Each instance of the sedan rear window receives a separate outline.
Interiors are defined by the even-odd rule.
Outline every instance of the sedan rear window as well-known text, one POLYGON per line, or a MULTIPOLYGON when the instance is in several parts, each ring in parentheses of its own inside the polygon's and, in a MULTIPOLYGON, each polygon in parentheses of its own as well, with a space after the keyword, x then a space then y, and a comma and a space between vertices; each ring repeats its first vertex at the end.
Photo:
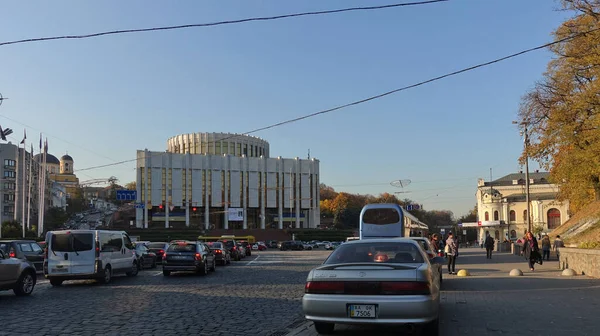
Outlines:
POLYGON ((424 263, 422 253, 416 245, 404 242, 363 242, 356 244, 342 244, 331 254, 324 264, 357 263, 424 263))
POLYGON ((218 242, 210 242, 206 244, 211 248, 223 248, 223 244, 218 242))
POLYGON ((169 252, 196 252, 197 248, 197 244, 171 244, 167 250, 169 252))
POLYGON ((149 248, 156 248, 163 249, 165 245, 165 243, 150 243, 146 246, 149 248))

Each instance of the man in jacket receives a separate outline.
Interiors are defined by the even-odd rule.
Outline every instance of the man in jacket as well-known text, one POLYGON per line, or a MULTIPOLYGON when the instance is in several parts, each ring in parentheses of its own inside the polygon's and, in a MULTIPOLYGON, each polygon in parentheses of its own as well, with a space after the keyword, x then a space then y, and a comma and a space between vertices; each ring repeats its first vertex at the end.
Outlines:
POLYGON ((553 243, 552 250, 554 250, 556 253, 557 257, 559 260, 560 262, 560 248, 565 246, 563 241, 560 236, 561 235, 557 235, 556 238, 553 243))
POLYGON ((488 259, 492 259, 492 252, 494 248, 495 243, 494 240, 488 232, 486 235, 485 243, 486 253, 486 258, 488 259))

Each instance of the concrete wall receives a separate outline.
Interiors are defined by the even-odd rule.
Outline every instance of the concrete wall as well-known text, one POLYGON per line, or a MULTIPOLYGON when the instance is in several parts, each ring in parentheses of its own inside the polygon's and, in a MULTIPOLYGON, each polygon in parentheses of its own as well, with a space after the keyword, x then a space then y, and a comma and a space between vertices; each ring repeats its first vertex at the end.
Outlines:
POLYGON ((560 248, 560 265, 561 269, 569 268, 574 270, 579 274, 600 278, 600 250, 596 249, 560 248))

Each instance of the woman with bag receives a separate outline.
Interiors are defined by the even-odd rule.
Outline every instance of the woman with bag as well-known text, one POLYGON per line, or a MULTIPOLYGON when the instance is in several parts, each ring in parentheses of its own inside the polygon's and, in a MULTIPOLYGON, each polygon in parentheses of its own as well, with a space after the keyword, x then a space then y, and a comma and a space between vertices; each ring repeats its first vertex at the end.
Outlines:
POLYGON ((541 266, 543 262, 539 250, 538 242, 531 232, 527 232, 525 240, 523 245, 522 252, 528 261, 529 265, 531 271, 534 271, 534 263, 539 262, 541 266))
POLYGON ((451 274, 456 274, 455 270, 456 258, 458 255, 458 245, 452 233, 453 232, 450 232, 446 241, 446 245, 444 251, 445 252, 448 259, 448 273, 451 274))

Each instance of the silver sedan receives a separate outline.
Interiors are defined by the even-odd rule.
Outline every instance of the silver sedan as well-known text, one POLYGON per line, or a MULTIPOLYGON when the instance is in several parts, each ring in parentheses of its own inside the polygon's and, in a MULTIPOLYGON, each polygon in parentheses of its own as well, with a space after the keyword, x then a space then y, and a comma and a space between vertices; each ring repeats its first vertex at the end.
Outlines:
POLYGON ((302 302, 303 309, 306 319, 313 321, 316 331, 321 334, 328 334, 333 332, 336 324, 385 325, 403 325, 411 330, 422 326, 426 335, 433 336, 439 335, 439 309, 440 297, 439 274, 431 264, 443 263, 445 259, 436 257, 430 260, 417 242, 411 239, 397 238, 395 239, 373 239, 352 241, 341 245, 328 257, 322 265, 312 270, 308 275, 302 302))

